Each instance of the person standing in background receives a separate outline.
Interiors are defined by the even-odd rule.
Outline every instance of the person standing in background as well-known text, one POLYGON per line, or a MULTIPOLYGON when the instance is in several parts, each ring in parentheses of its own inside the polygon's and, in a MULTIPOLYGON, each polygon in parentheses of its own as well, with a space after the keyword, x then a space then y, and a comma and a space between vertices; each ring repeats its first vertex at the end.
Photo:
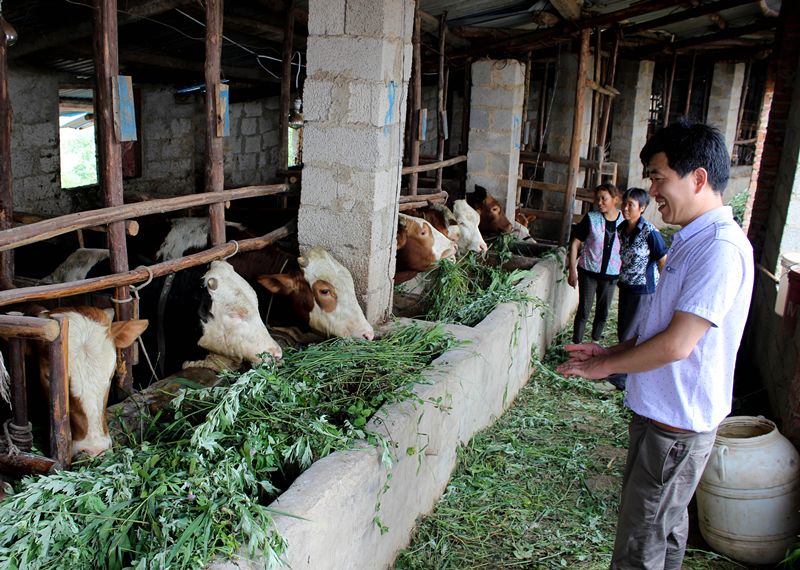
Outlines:
POLYGON ((621 267, 620 250, 617 228, 624 220, 617 207, 619 199, 619 191, 615 185, 608 183, 597 186, 594 191, 596 211, 588 212, 575 227, 569 248, 568 267, 568 284, 574 288, 578 285, 579 305, 574 319, 573 342, 580 343, 583 338, 586 324, 596 297, 596 308, 591 337, 595 342, 601 338, 608 315, 610 305, 613 299, 614 287, 621 267), (578 256, 580 245, 585 244, 579 258, 578 256))

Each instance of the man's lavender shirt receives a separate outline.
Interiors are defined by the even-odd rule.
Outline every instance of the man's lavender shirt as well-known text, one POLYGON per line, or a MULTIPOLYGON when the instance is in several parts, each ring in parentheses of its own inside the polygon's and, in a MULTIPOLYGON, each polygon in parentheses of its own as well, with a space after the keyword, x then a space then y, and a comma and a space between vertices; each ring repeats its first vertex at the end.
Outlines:
POLYGON ((709 321, 712 325, 698 342, 688 357, 653 370, 628 375, 626 403, 637 414, 676 427, 698 432, 713 431, 730 412, 731 407, 735 359, 749 310, 753 284, 753 253, 751 244, 733 219, 731 207, 723 206, 703 214, 675 234, 657 289, 642 308, 637 344, 644 342, 667 328, 676 311, 691 313, 709 321))

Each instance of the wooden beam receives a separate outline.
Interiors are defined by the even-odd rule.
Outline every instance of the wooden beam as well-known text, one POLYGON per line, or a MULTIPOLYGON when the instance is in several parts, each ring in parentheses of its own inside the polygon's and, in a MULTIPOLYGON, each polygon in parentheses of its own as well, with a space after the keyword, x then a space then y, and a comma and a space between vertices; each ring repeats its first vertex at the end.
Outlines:
POLYGON ((403 167, 401 173, 403 175, 430 171, 454 165, 466 161, 468 157, 465 155, 459 155, 459 156, 444 160, 424 164, 420 164, 416 166, 411 166, 403 167))
POLYGON ((575 0, 550 0, 551 5, 553 6, 562 18, 568 21, 575 21, 579 19, 581 15, 581 5, 575 0))
POLYGON ((613 97, 620 95, 619 90, 612 88, 614 87, 600 85, 597 81, 590 79, 586 79, 586 86, 596 92, 613 97))
MULTIPOLYGON (((723 0, 714 3, 706 4, 689 9, 676 11, 668 15, 643 22, 623 27, 623 32, 627 36, 643 30, 648 30, 657 28, 680 22, 685 22, 691 19, 733 8, 743 5, 754 3, 755 0, 723 0)), ((681 6, 677 2, 676 7, 681 6)))
MULTIPOLYGON (((561 212, 541 210, 531 209, 526 208, 525 213, 537 215, 537 219, 544 220, 560 220, 563 218, 563 214, 561 212)), ((583 216, 579 214, 574 214, 571 218, 570 225, 579 221, 583 216)))
MULTIPOLYGON (((564 193, 566 192, 566 187, 564 184, 548 183, 539 181, 520 179, 517 183, 518 187, 532 189, 542 190, 551 192, 564 193)), ((594 193, 592 189, 583 187, 578 187, 576 190, 576 198, 585 201, 594 201, 594 193)))
POLYGON ((563 217, 560 236, 560 243, 564 244, 568 243, 572 222, 572 210, 575 198, 580 164, 581 133, 583 124, 585 81, 587 74, 589 54, 589 42, 590 30, 586 28, 581 31, 581 38, 579 62, 576 85, 572 135, 570 147, 570 158, 566 190, 565 195, 563 217))
POLYGON ((640 55, 644 58, 650 57, 655 54, 670 50, 675 51, 691 47, 694 47, 738 37, 762 31, 776 28, 778 24, 774 19, 765 18, 754 23, 734 28, 729 28, 722 31, 689 38, 670 43, 664 43, 650 48, 645 52, 640 55))
POLYGON ((282 66, 279 127, 279 139, 280 143, 279 152, 280 169, 288 169, 288 120, 290 111, 292 74, 291 64, 293 55, 294 19, 295 1, 290 0, 285 18, 283 33, 283 45, 282 66))
MULTIPOLYGON (((217 135, 217 124, 219 117, 217 94, 220 86, 223 15, 223 0, 206 0, 205 71, 206 96, 205 101, 206 110, 205 159, 205 192, 221 192, 224 187, 224 160, 223 137, 217 135)), ((210 230, 210 243, 215 246, 225 242, 224 207, 223 203, 214 203, 209 206, 210 230)))
POLYGON ((66 468, 70 467, 72 438, 69 417, 69 385, 68 362, 68 341, 69 321, 66 315, 61 314, 51 317, 58 323, 60 332, 59 336, 48 344, 49 366, 50 424, 50 455, 60 467, 66 468))
POLYGON ((6 314, 0 316, 0 337, 7 338, 34 340, 48 342, 52 342, 58 338, 61 330, 58 323, 54 319, 20 315, 22 314, 6 314))
MULTIPOLYGON (((445 12, 440 16, 439 37, 439 61, 437 89, 437 160, 441 161, 444 159, 446 134, 445 129, 445 120, 447 88, 445 58, 447 27, 446 23, 447 13, 445 12)), ((436 189, 441 191, 442 185, 442 169, 441 167, 436 170, 436 189)))
MULTIPOLYGON (((620 33, 618 29, 613 30, 614 35, 611 54, 609 60, 607 71, 606 83, 612 90, 615 81, 616 67, 619 50, 620 37, 620 33)), ((602 118, 600 128, 598 135, 598 146, 604 149, 607 136, 613 97, 607 97, 604 101, 602 118)), ((599 179, 603 175, 599 173, 599 179)))
MULTIPOLYGON (((439 27, 439 17, 430 14, 420 9, 420 12, 422 31, 432 34, 436 34, 439 27)), ((465 49, 469 47, 470 43, 467 39, 463 38, 450 28, 446 40, 450 46, 456 49, 465 49)))
MULTIPOLYGON (((0 231, 10 228, 13 223, 13 182, 11 152, 12 120, 13 119, 8 83, 8 65, 7 61, 8 49, 5 32, 0 31, 0 231)), ((14 260, 12 252, 0 253, 0 280, 10 284, 14 275, 14 260)))
MULTIPOLYGON (((412 40, 413 48, 412 77, 413 99, 412 119, 410 124, 411 132, 411 139, 410 158, 408 166, 415 167, 419 165, 420 145, 420 140, 419 133, 421 118, 421 102, 422 98, 421 75, 421 67, 422 63, 421 54, 421 16, 419 12, 418 1, 415 5, 414 27, 412 40)), ((409 194, 413 195, 417 194, 418 177, 416 172, 411 172, 408 184, 408 190, 409 194)))
POLYGON ((37 454, 21 452, 16 454, 0 454, 0 471, 20 476, 24 475, 41 474, 48 474, 55 468, 60 467, 55 460, 37 454))
POLYGON ((665 89, 666 93, 664 108, 663 126, 666 127, 669 123, 669 118, 672 99, 672 93, 677 63, 677 54, 673 53, 672 61, 669 78, 665 89))
MULTIPOLYGON (((17 428, 21 427, 25 428, 28 424, 27 384, 25 362, 25 351, 24 340, 19 338, 8 338, 8 363, 11 380, 10 390, 11 402, 12 422, 17 428)), ((18 444, 18 447, 23 451, 29 451, 32 447, 18 444)))
POLYGON ((688 117, 689 115, 691 104, 691 99, 695 72, 697 53, 696 51, 692 53, 692 59, 687 90, 686 100, 684 109, 683 116, 688 117))
POLYGON ((108 289, 114 287, 125 287, 135 284, 139 284, 157 277, 227 257, 237 253, 263 248, 296 232, 296 221, 291 222, 263 236, 239 241, 238 245, 230 242, 195 254, 145 267, 141 266, 124 273, 87 279, 66 283, 19 288, 0 291, 0 306, 54 299, 108 289))
POLYGON ((162 213, 215 203, 222 203, 232 200, 277 194, 288 191, 288 184, 276 184, 274 185, 252 186, 212 193, 204 193, 154 200, 74 213, 22 226, 0 231, 0 251, 5 251, 99 224, 105 224, 157 213, 162 213))
MULTIPOLYGON (((64 45, 91 36, 93 32, 92 22, 85 22, 68 26, 58 25, 56 29, 41 34, 39 38, 24 42, 14 48, 10 58, 14 59, 46 49, 64 45)), ((122 26, 139 21, 144 18, 151 17, 168 11, 188 3, 193 0, 151 0, 120 11, 117 25, 122 26)))

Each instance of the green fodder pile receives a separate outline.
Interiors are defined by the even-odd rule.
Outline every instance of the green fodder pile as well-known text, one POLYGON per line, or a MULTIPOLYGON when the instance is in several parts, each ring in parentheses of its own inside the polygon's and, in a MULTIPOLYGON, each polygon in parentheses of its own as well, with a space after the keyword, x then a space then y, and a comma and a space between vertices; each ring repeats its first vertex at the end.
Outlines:
POLYGON ((512 302, 541 309, 545 306, 541 300, 528 294, 516 286, 529 272, 524 270, 505 271, 500 267, 511 255, 509 248, 509 240, 504 235, 493 243, 492 250, 498 257, 500 263, 496 266, 489 265, 484 258, 471 252, 454 261, 446 259, 440 261, 438 265, 431 273, 430 280, 432 284, 426 295, 429 308, 424 316, 426 320, 470 326, 474 326, 480 322, 501 303, 512 302))
MULTIPOLYGON (((430 515, 419 521, 411 545, 396 558, 396 570, 538 568, 608 569, 611 560, 619 494, 626 453, 628 415, 620 392, 604 393, 595 388, 595 384, 581 379, 565 379, 552 370, 567 357, 560 345, 549 351, 544 363, 534 360, 534 373, 510 409, 492 427, 474 437, 459 453, 456 467, 442 499, 430 515)), ((683 567, 694 570, 743 568, 719 555, 689 548, 683 567)))
POLYGON ((430 362, 455 342, 439 327, 428 329, 409 325, 373 342, 337 338, 302 350, 287 350, 280 365, 269 364, 241 374, 228 374, 228 385, 183 391, 176 401, 175 420, 168 425, 153 425, 138 446, 113 449, 100 457, 75 466, 75 470, 22 480, 17 492, 0 504, 0 567, 7 569, 122 569, 201 568, 215 557, 235 558, 242 546, 250 555, 260 551, 269 568, 278 566, 286 545, 274 529, 269 504, 295 476, 315 460, 365 439, 382 447, 385 462, 392 461, 387 441, 364 430, 368 418, 382 404, 413 398, 412 388, 430 362))

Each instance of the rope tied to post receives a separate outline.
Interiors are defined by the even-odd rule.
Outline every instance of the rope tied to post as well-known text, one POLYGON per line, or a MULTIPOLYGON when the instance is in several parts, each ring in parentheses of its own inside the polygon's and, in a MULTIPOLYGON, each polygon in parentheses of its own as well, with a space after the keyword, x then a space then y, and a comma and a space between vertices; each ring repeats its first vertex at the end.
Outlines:
POLYGON ((237 240, 231 240, 231 241, 227 243, 233 243, 235 246, 235 251, 228 255, 223 257, 222 260, 225 261, 230 258, 238 254, 240 248, 239 243, 237 240))
POLYGON ((26 426, 19 426, 14 424, 10 418, 3 423, 3 439, 0 443, 0 449, 11 455, 15 455, 23 451, 28 451, 32 449, 33 440, 32 431, 32 425, 29 421, 26 426))
POLYGON ((154 275, 150 267, 142 265, 136 268, 137 269, 142 268, 146 270, 148 274, 148 278, 145 282, 138 286, 133 285, 129 285, 130 290, 132 291, 133 295, 128 297, 124 299, 116 299, 112 298, 110 302, 117 304, 123 304, 131 302, 135 299, 138 301, 139 297, 138 292, 142 289, 150 284, 154 280, 154 275))

